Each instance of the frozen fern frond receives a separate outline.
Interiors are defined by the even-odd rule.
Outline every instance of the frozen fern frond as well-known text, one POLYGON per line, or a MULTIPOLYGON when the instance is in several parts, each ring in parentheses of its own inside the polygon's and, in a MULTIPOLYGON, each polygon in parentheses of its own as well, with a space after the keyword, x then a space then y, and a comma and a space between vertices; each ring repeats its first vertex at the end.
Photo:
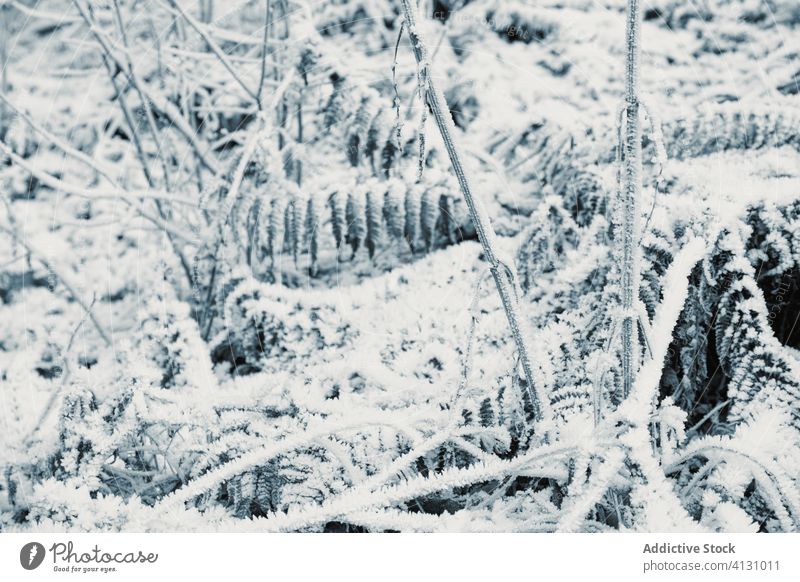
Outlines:
POLYGON ((225 484, 220 495, 220 501, 225 505, 229 506, 233 514, 238 517, 266 516, 280 507, 280 491, 285 481, 278 473, 273 463, 259 467, 233 479, 225 484))
POLYGON ((526 289, 535 285, 537 275, 551 272, 562 264, 567 250, 576 247, 579 241, 579 229, 572 217, 562 205, 558 198, 551 197, 544 200, 531 218, 531 223, 523 237, 524 243, 520 246, 517 257, 518 271, 521 286, 526 289))
MULTIPOLYGON (((714 312, 711 308, 713 302, 708 295, 702 270, 697 270, 691 274, 689 294, 679 323, 675 331, 675 335, 671 349, 672 361, 665 369, 661 382, 662 390, 671 394, 677 403, 685 410, 699 411, 704 415, 718 405, 721 395, 716 392, 716 385, 710 382, 710 376, 715 371, 709 368, 710 364, 715 358, 715 353, 709 351, 714 342, 710 330, 714 312), (708 403, 699 401, 705 395, 709 396, 708 403)), ((650 279, 647 270, 643 275, 643 283, 650 279)), ((719 409, 720 414, 727 412, 727 409, 719 409)), ((649 285, 643 284, 642 289, 649 285)))
POLYGON ((752 407, 764 402, 786 412, 798 427, 800 384, 797 359, 791 343, 791 328, 797 316, 796 309, 788 301, 796 284, 797 271, 793 245, 796 204, 785 206, 760 205, 748 210, 746 231, 725 230, 713 244, 711 252, 691 276, 687 300, 675 331, 668 361, 661 380, 662 390, 674 394, 676 403, 691 413, 689 421, 703 430, 725 432, 748 415, 752 407))
POLYGON ((98 454, 97 447, 92 438, 89 429, 90 423, 97 413, 99 404, 93 393, 88 390, 74 389, 64 397, 59 420, 59 430, 60 450, 53 462, 54 474, 76 475, 82 465, 90 461, 98 454))
POLYGON ((61 415, 60 443, 50 460, 53 475, 60 479, 80 475, 90 486, 92 491, 128 497, 134 493, 137 486, 142 485, 142 495, 158 472, 149 462, 150 458, 143 455, 128 455, 124 452, 130 447, 144 446, 140 439, 143 427, 139 423, 132 387, 123 387, 101 401, 89 390, 76 387, 64 399, 61 415), (142 471, 141 477, 131 475, 128 471, 142 471))
POLYGON ((342 230, 346 229, 345 242, 351 247, 353 256, 357 253, 360 246, 365 237, 366 233, 367 212, 366 211, 366 191, 359 183, 347 194, 347 201, 345 207, 345 224, 341 225, 342 230))
MULTIPOLYGON (((464 438, 486 453, 499 455, 504 457, 519 450, 521 438, 526 438, 523 429, 527 421, 522 418, 521 402, 510 403, 505 401, 508 397, 504 387, 510 379, 502 378, 499 393, 490 393, 476 387, 466 388, 453 405, 459 410, 459 426, 474 428, 475 433, 464 438)), ((457 466, 456 462, 451 462, 448 466, 457 466)), ((450 454, 454 453, 451 447, 450 454)), ((454 456, 450 461, 455 461, 454 456)))
POLYGON ((532 339, 544 352, 540 362, 554 412, 561 421, 586 412, 592 407, 593 395, 601 394, 600 399, 616 401, 617 397, 613 390, 614 372, 607 364, 618 348, 613 340, 616 327, 614 315, 607 307, 609 299, 616 297, 617 290, 610 263, 610 254, 606 239, 606 221, 598 215, 587 228, 576 225, 570 211, 563 206, 563 199, 553 196, 545 199, 533 215, 531 225, 525 233, 517 255, 517 267, 532 327, 539 330, 532 339))
POLYGON ((605 181, 596 163, 594 153, 586 143, 587 139, 574 135, 551 123, 546 122, 533 124, 519 134, 504 140, 490 150, 504 161, 510 173, 525 183, 533 186, 537 192, 545 192, 562 198, 564 207, 568 209, 574 221, 580 226, 588 226, 596 214, 606 214, 607 197, 605 181))
POLYGON ((394 167, 398 152, 395 127, 391 112, 385 108, 381 108, 371 120, 364 145, 363 154, 369 161, 373 175, 381 175, 389 179, 394 167))
MULTIPOLYGON (((502 136, 489 147, 490 152, 504 163, 507 172, 531 188, 530 194, 536 198, 550 194, 560 197, 578 226, 587 226, 597 214, 608 214, 609 167, 616 161, 616 151, 599 138, 610 133, 606 127, 593 128, 583 136, 576 136, 550 122, 536 122, 516 134, 502 136)), ((800 108, 796 98, 787 98, 776 104, 729 103, 711 106, 694 117, 670 120, 663 124, 663 145, 669 159, 682 160, 730 150, 775 148, 788 146, 800 150, 800 141, 796 128, 800 123, 800 108)), ((645 160, 658 158, 653 140, 644 136, 645 160)))
POLYGON ((369 132, 372 127, 372 123, 378 112, 375 102, 375 98, 371 94, 367 94, 362 97, 357 111, 352 121, 347 128, 346 139, 347 154, 349 162, 353 167, 357 167, 361 161, 362 156, 368 148, 373 151, 379 147, 377 143, 369 143, 369 132))
POLYGON ((64 386, 60 399, 57 437, 43 446, 26 466, 17 467, 15 474, 23 475, 35 485, 52 478, 64 481, 78 479, 89 497, 115 496, 123 500, 133 496, 148 505, 176 488, 187 475, 196 455, 192 448, 205 439, 205 429, 198 429, 207 419, 197 412, 215 390, 210 360, 196 324, 191 318, 188 305, 172 299, 145 299, 145 313, 141 329, 131 342, 121 343, 115 355, 118 370, 87 370, 64 386))
POLYGON ((800 238, 797 233, 800 228, 800 201, 785 205, 762 204, 751 209, 748 215, 748 222, 751 226, 751 234, 747 242, 747 256, 756 271, 756 280, 764 294, 768 310, 768 320, 776 337, 782 344, 797 348, 800 344, 800 332, 797 328, 800 302, 800 238))
POLYGON ((771 403, 776 409, 788 410, 796 428, 800 429, 800 363, 777 341, 770 328, 767 308, 763 293, 756 283, 752 267, 743 257, 741 240, 737 240, 734 235, 729 235, 720 242, 720 252, 712 257, 710 277, 719 284, 719 306, 714 326, 718 357, 729 381, 728 395, 732 402, 729 420, 735 422, 743 417, 752 402, 771 403))
POLYGON ((153 299, 148 307, 148 317, 142 322, 141 331, 142 336, 141 341, 142 352, 162 371, 160 386, 165 389, 182 388, 198 388, 206 390, 213 388, 214 380, 210 359, 196 323, 190 316, 188 304, 174 300, 153 299))
POLYGON ((337 128, 336 135, 340 135, 344 143, 347 161, 354 168, 362 168, 373 176, 388 179, 398 172, 400 159, 404 156, 403 145, 400 141, 395 119, 390 109, 379 106, 380 98, 372 92, 366 92, 361 96, 358 109, 337 128))
POLYGON ((332 92, 326 105, 321 135, 330 141, 335 142, 345 154, 344 158, 353 168, 368 168, 372 175, 388 178, 395 172, 396 166, 402 154, 398 131, 395 125, 394 114, 386 107, 380 104, 384 101, 376 90, 353 85, 337 74, 333 74, 331 78, 332 84, 332 92))
POLYGON ((639 292, 641 300, 644 304, 647 314, 650 319, 654 317, 656 308, 661 301, 663 292, 661 282, 672 261, 674 253, 678 250, 679 246, 674 234, 657 228, 650 229, 642 242, 642 272, 639 292))
POLYGON ((283 512, 294 506, 310 503, 321 503, 331 496, 344 490, 347 483, 341 468, 327 457, 325 449, 316 447, 279 457, 261 466, 256 467, 226 482, 220 489, 217 500, 229 509, 234 516, 240 518, 263 517, 277 511, 283 512))
POLYGON ((459 242, 472 233, 470 219, 453 180, 447 175, 435 176, 432 172, 432 177, 419 184, 409 184, 399 178, 384 180, 353 175, 352 180, 326 191, 317 189, 306 191, 289 182, 281 182, 277 193, 268 183, 262 196, 254 196, 250 205, 242 205, 238 212, 246 212, 237 223, 239 250, 257 274, 268 279, 275 278, 278 271, 285 271, 293 263, 296 268, 306 269, 311 276, 317 276, 321 269, 339 268, 340 261, 356 261, 364 252, 369 260, 375 260, 382 251, 389 249, 396 254, 426 252, 459 242), (329 257, 339 261, 321 263, 329 257))
POLYGON ((328 131, 338 126, 346 121, 353 114, 359 103, 354 96, 354 89, 348 82, 346 78, 337 73, 332 73, 330 77, 331 85, 331 93, 324 108, 325 114, 323 120, 323 129, 328 131))
POLYGON ((373 258, 377 250, 381 246, 384 230, 383 222, 384 218, 383 209, 383 203, 386 193, 376 189, 369 189, 366 193, 365 201, 366 205, 366 244, 369 256, 373 258))
POLYGON ((708 436, 692 440, 684 447, 678 448, 667 462, 667 472, 676 475, 683 504, 700 523, 715 531, 748 531, 752 532, 795 531, 800 523, 800 492, 794 468, 799 461, 795 447, 789 445, 795 438, 795 430, 788 425, 785 416, 779 411, 761 405, 753 407, 753 414, 728 437, 708 436))
POLYGON ((753 2, 724 0, 709 0, 690 6, 680 0, 658 0, 649 4, 650 8, 644 15, 645 20, 651 20, 672 30, 686 30, 693 22, 710 22, 723 13, 732 21, 743 22, 751 26, 771 28, 777 25, 794 26, 800 23, 800 12, 793 0, 770 0, 753 2))
POLYGON ((246 375, 260 370, 281 368, 313 353, 344 345, 351 333, 346 326, 336 324, 334 306, 327 304, 312 304, 293 299, 272 286, 261 283, 246 274, 235 273, 225 283, 219 300, 223 307, 224 332, 213 341, 212 357, 215 361, 229 363, 233 375, 246 375))
POLYGON ((800 121, 800 106, 795 99, 789 99, 776 104, 750 105, 738 102, 712 106, 694 117, 670 121, 664 124, 663 130, 668 157, 675 159, 685 159, 735 149, 759 149, 773 147, 791 146, 800 151, 800 134, 796 131, 800 121))
MULTIPOLYGON (((758 150, 770 148, 791 147, 800 151, 800 139, 796 131, 800 118, 800 100, 794 96, 761 103, 746 101, 708 105, 694 115, 663 120, 661 125, 663 141, 658 146, 663 145, 669 159, 684 160, 732 150, 758 150)), ((598 141, 594 161, 602 165, 613 163, 616 157, 616 150, 598 141)), ((646 133, 643 139, 643 160, 658 160, 661 156, 657 150, 657 144, 646 133)), ((602 126, 593 130, 596 135, 603 135, 609 129, 602 126)))

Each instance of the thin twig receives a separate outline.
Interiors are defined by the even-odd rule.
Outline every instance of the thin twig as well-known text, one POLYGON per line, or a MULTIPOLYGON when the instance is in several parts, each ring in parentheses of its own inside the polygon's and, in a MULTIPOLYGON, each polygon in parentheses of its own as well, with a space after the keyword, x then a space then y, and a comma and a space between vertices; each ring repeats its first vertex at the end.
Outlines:
POLYGON ((74 341, 79 331, 96 303, 96 295, 93 295, 91 303, 89 305, 89 311, 85 311, 84 314, 72 332, 62 356, 63 370, 61 380, 58 385, 52 392, 50 397, 32 430, 24 440, 25 443, 30 444, 35 436, 41 428, 63 389, 67 384, 71 375, 71 371, 69 363, 69 359, 74 341))
POLYGON ((268 44, 270 31, 271 17, 271 0, 265 0, 265 16, 263 36, 263 41, 260 58, 260 76, 256 98, 257 105, 261 111, 262 108, 262 95, 266 77, 266 61, 268 49, 268 44))
MULTIPOLYGON (((216 161, 208 155, 208 147, 200 143, 197 134, 175 106, 165 96, 156 94, 146 86, 141 86, 142 93, 148 102, 167 118, 171 126, 179 132, 194 151, 199 162, 215 175, 220 175, 220 169, 216 161)), ((103 31, 96 27, 85 7, 77 0, 72 0, 90 31, 103 49, 106 56, 104 62, 108 70, 118 95, 122 92, 116 79, 117 73, 122 72, 129 82, 133 84, 131 76, 124 63, 117 55, 118 51, 126 55, 126 60, 130 60, 130 55, 127 49, 113 49, 109 40, 103 31), (113 62, 115 68, 110 67, 109 59, 113 62)))
POLYGON ((207 44, 210 49, 217 57, 221 63, 234 79, 250 97, 257 102, 259 101, 259 95, 248 86, 237 72, 228 59, 226 54, 211 36, 206 32, 201 24, 197 22, 194 18, 181 8, 176 0, 168 0, 171 7, 180 14, 183 18, 202 38, 207 44))
MULTIPOLYGON (((117 199, 131 206, 139 215, 148 220, 160 229, 168 232, 191 244, 198 244, 197 238, 191 234, 183 231, 152 215, 141 206, 141 202, 137 198, 156 198, 159 193, 135 192, 126 192, 112 193, 100 192, 71 185, 35 168, 24 159, 19 156, 4 143, 0 140, 0 150, 15 163, 37 179, 42 184, 53 190, 66 194, 89 199, 117 199)), ((178 199, 170 199, 174 202, 178 199)))
POLYGON ((419 65, 426 69, 427 98, 452 164, 453 170, 457 178, 491 272, 493 276, 505 311, 527 382, 525 392, 533 408, 534 419, 542 420, 547 397, 542 393, 542 385, 535 380, 529 350, 524 339, 517 302, 515 281, 512 263, 498 257, 496 235, 488 215, 480 199, 473 194, 454 141, 455 128, 443 94, 436 85, 424 42, 417 24, 417 8, 411 0, 402 0, 406 22, 415 56, 419 65))
MULTIPOLYGON (((112 69, 109 60, 113 60, 119 69, 125 72, 127 77, 139 96, 157 150, 158 156, 162 166, 163 178, 169 192, 170 188, 169 173, 149 99, 142 84, 135 73, 123 21, 118 7, 117 0, 113 0, 117 24, 120 30, 125 50, 126 63, 122 63, 116 58, 110 45, 103 34, 97 28, 91 15, 82 5, 79 0, 72 0, 105 54, 103 59, 111 82, 117 94, 117 99, 132 135, 137 154, 149 185, 152 189, 156 184, 148 163, 132 112, 127 104, 124 93, 117 80, 116 71, 112 69)), ((185 255, 178 245, 169 231, 164 230, 173 251, 178 258, 190 287, 193 285, 192 273, 185 255)), ((167 215, 160 201, 156 198, 155 203, 158 213, 162 220, 167 221, 167 215)))
POLYGON ((81 307, 89 317, 106 345, 111 347, 112 343, 109 334, 97 319, 90 307, 81 297, 75 286, 66 275, 51 262, 44 253, 39 250, 29 242, 14 229, 5 226, 0 223, 0 230, 11 236, 14 241, 22 246, 33 257, 37 260, 55 277, 61 282, 70 295, 81 307))
POLYGON ((723 408, 731 403, 734 399, 729 398, 718 404, 714 407, 697 422, 690 428, 686 432, 687 438, 691 439, 692 435, 697 432, 702 425, 711 418, 714 414, 718 412, 723 408))
POLYGON ((400 97, 397 82, 397 77, 396 73, 399 48, 405 26, 405 20, 401 21, 394 50, 394 54, 391 68, 392 74, 392 84, 394 91, 393 103, 396 115, 394 133, 395 131, 396 145, 398 149, 402 149, 402 142, 401 138, 402 126, 400 106, 400 97))
POLYGON ((13 7, 30 18, 38 18, 38 19, 54 21, 61 25, 72 23, 80 22, 80 18, 61 13, 50 12, 30 7, 17 0, 5 0, 5 3, 13 7))
POLYGON ((74 147, 33 120, 28 113, 16 105, 0 92, 0 99, 22 119, 36 132, 67 155, 82 163, 95 172, 116 189, 112 192, 107 192, 103 190, 88 189, 70 186, 59 179, 59 188, 71 194, 87 198, 103 198, 116 199, 121 198, 132 199, 160 199, 171 203, 185 205, 195 208, 199 205, 197 200, 153 189, 145 190, 126 190, 119 186, 116 180, 95 160, 74 147))
MULTIPOLYGON (((156 147, 157 157, 161 165, 164 183, 167 191, 171 191, 170 174, 166 162, 166 158, 161 141, 161 136, 155 121, 150 101, 145 95, 142 84, 136 72, 130 53, 131 48, 128 40, 128 36, 119 6, 118 0, 112 0, 116 22, 125 50, 124 54, 127 61, 127 68, 129 76, 142 104, 143 109, 145 113, 145 117, 156 147)), ((159 204, 159 211, 162 215, 163 212, 159 204)))

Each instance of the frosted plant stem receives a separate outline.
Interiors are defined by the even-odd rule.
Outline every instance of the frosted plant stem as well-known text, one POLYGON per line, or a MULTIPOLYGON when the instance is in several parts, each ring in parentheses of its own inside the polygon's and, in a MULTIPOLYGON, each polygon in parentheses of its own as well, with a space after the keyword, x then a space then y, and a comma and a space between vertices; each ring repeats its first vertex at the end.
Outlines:
POLYGON ((260 59, 260 75, 256 97, 257 104, 259 109, 263 109, 262 96, 266 78, 267 68, 266 64, 267 60, 268 44, 270 36, 270 28, 272 16, 271 5, 271 0, 266 0, 265 5, 265 16, 260 59))
MULTIPOLYGON (((167 191, 171 190, 169 174, 158 131, 150 103, 138 78, 133 67, 133 61, 130 56, 125 27, 116 0, 113 3, 116 19, 123 41, 126 62, 122 64, 115 58, 112 48, 96 26, 91 12, 77 0, 72 0, 105 55, 103 60, 123 114, 130 131, 146 179, 151 189, 156 187, 156 183, 147 160, 132 112, 125 99, 124 90, 117 80, 116 74, 111 65, 111 60, 116 63, 120 71, 124 71, 130 82, 136 90, 143 105, 148 125, 158 152, 158 158, 162 166, 163 178, 167 191)), ((183 251, 177 243, 169 230, 165 230, 164 233, 170 244, 172 251, 177 257, 190 286, 194 284, 190 267, 183 251)), ((165 211, 160 199, 154 200, 159 216, 166 223, 170 217, 165 211)))
POLYGON ((28 253, 42 264, 54 277, 60 281, 69 294, 78 304, 88 316, 105 344, 111 348, 112 342, 110 334, 106 331, 93 312, 92 307, 82 299, 76 284, 72 283, 70 276, 56 267, 55 263, 49 259, 47 254, 33 246, 27 241, 25 236, 21 235, 13 226, 10 228, 0 225, 0 230, 10 235, 12 239, 23 247, 28 253))
POLYGON ((511 265, 506 264, 498 258, 496 236, 488 215, 480 199, 473 194, 454 141, 455 130, 449 109, 441 91, 436 85, 424 41, 417 26, 417 10, 413 0, 402 0, 404 15, 415 56, 420 68, 425 71, 428 101, 458 181, 496 285, 514 338, 527 383, 525 390, 533 409, 533 416, 537 421, 543 418, 542 407, 546 401, 540 384, 535 382, 530 354, 523 337, 515 292, 516 288, 511 265))
MULTIPOLYGON (((142 88, 142 84, 136 71, 131 56, 128 36, 118 0, 113 0, 112 5, 117 25, 125 50, 124 56, 129 74, 129 78, 142 104, 146 121, 156 148, 157 156, 162 169, 163 181, 167 192, 172 190, 169 167, 167 165, 167 159, 164 153, 160 132, 156 123, 150 102, 145 96, 142 88)), ((158 210, 160 214, 164 214, 159 204, 158 210)))
POLYGON ((622 259, 621 272, 623 317, 622 328, 622 395, 625 399, 630 393, 633 382, 638 369, 638 330, 635 319, 634 307, 638 294, 639 279, 638 258, 639 253, 637 241, 639 222, 639 201, 641 193, 641 131, 639 109, 640 27, 640 19, 639 0, 628 0, 628 9, 626 39, 627 45, 625 75, 625 125, 623 155, 622 198, 622 259))
MULTIPOLYGON (((9 9, 5 3, 0 6, 0 95, 7 94, 9 86, 8 75, 9 47, 9 29, 7 17, 9 9)), ((5 104, 0 104, 0 138, 4 138, 10 124, 10 120, 11 114, 6 111, 5 104)))
POLYGON ((228 58, 226 54, 222 49, 197 20, 184 10, 176 0, 168 0, 168 5, 173 11, 178 13, 202 38, 206 43, 207 47, 212 51, 219 61, 237 83, 254 102, 259 103, 259 97, 257 92, 252 90, 239 74, 228 58))
POLYGON ((64 182, 40 171, 13 152, 4 142, 0 141, 0 152, 6 155, 10 160, 50 188, 71 195, 89 199, 117 199, 129 206, 138 214, 151 222, 162 231, 167 231, 187 242, 196 245, 199 241, 193 234, 185 232, 153 215, 141 206, 141 199, 152 198, 156 196, 167 196, 159 193, 141 192, 126 192, 122 190, 105 192, 101 191, 83 190, 79 187, 64 182))
MULTIPOLYGON (((199 162, 216 176, 221 173, 217 163, 210 155, 210 148, 199 139, 197 133, 183 116, 179 109, 167 99, 164 95, 154 91, 147 86, 140 84, 139 89, 148 102, 167 118, 173 128, 181 134, 194 151, 199 162)), ((132 85, 133 81, 124 61, 117 55, 124 52, 126 61, 131 61, 129 51, 116 45, 93 21, 87 8, 78 0, 72 0, 73 4, 79 12, 85 23, 105 54, 104 63, 109 72, 112 84, 117 94, 121 96, 121 87, 117 79, 115 71, 121 72, 132 85), (116 69, 110 65, 116 65, 116 69)))
POLYGON ((45 425, 45 421, 56 403, 60 394, 68 383, 71 377, 70 358, 74 341, 79 331, 83 325, 86 319, 93 311, 96 301, 96 295, 93 295, 92 300, 84 314, 71 334, 62 356, 63 372, 60 383, 53 390, 45 406, 33 428, 23 442, 30 445, 40 429, 45 425))

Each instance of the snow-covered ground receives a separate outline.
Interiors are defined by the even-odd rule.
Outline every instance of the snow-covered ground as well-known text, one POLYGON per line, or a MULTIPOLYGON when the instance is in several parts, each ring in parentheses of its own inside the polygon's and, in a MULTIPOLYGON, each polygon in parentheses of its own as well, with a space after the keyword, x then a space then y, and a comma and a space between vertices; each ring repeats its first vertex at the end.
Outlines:
POLYGON ((13 0, 0 4, 0 406, 0 529, 55 531, 800 531, 800 111, 800 9, 794 0, 654 0, 641 3, 643 161, 637 270, 642 285, 632 314, 621 309, 618 145, 625 83, 626 2, 619 0, 445 0, 420 2, 418 27, 430 54, 426 67, 415 61, 400 1, 105 1, 13 0), (443 91, 455 120, 457 151, 499 237, 493 252, 517 273, 515 299, 536 385, 529 387, 488 263, 435 121, 419 97, 430 80, 443 91), (629 396, 621 388, 622 321, 636 320, 638 373, 629 396))

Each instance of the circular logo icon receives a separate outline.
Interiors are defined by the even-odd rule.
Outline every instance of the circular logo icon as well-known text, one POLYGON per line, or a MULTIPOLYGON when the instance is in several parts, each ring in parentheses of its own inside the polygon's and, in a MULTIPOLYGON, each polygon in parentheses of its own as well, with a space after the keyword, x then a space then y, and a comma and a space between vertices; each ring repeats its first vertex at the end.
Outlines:
POLYGON ((33 570, 40 566, 45 557, 45 549, 43 545, 37 542, 30 542, 23 546, 20 552, 20 562, 23 568, 27 570, 33 570))

